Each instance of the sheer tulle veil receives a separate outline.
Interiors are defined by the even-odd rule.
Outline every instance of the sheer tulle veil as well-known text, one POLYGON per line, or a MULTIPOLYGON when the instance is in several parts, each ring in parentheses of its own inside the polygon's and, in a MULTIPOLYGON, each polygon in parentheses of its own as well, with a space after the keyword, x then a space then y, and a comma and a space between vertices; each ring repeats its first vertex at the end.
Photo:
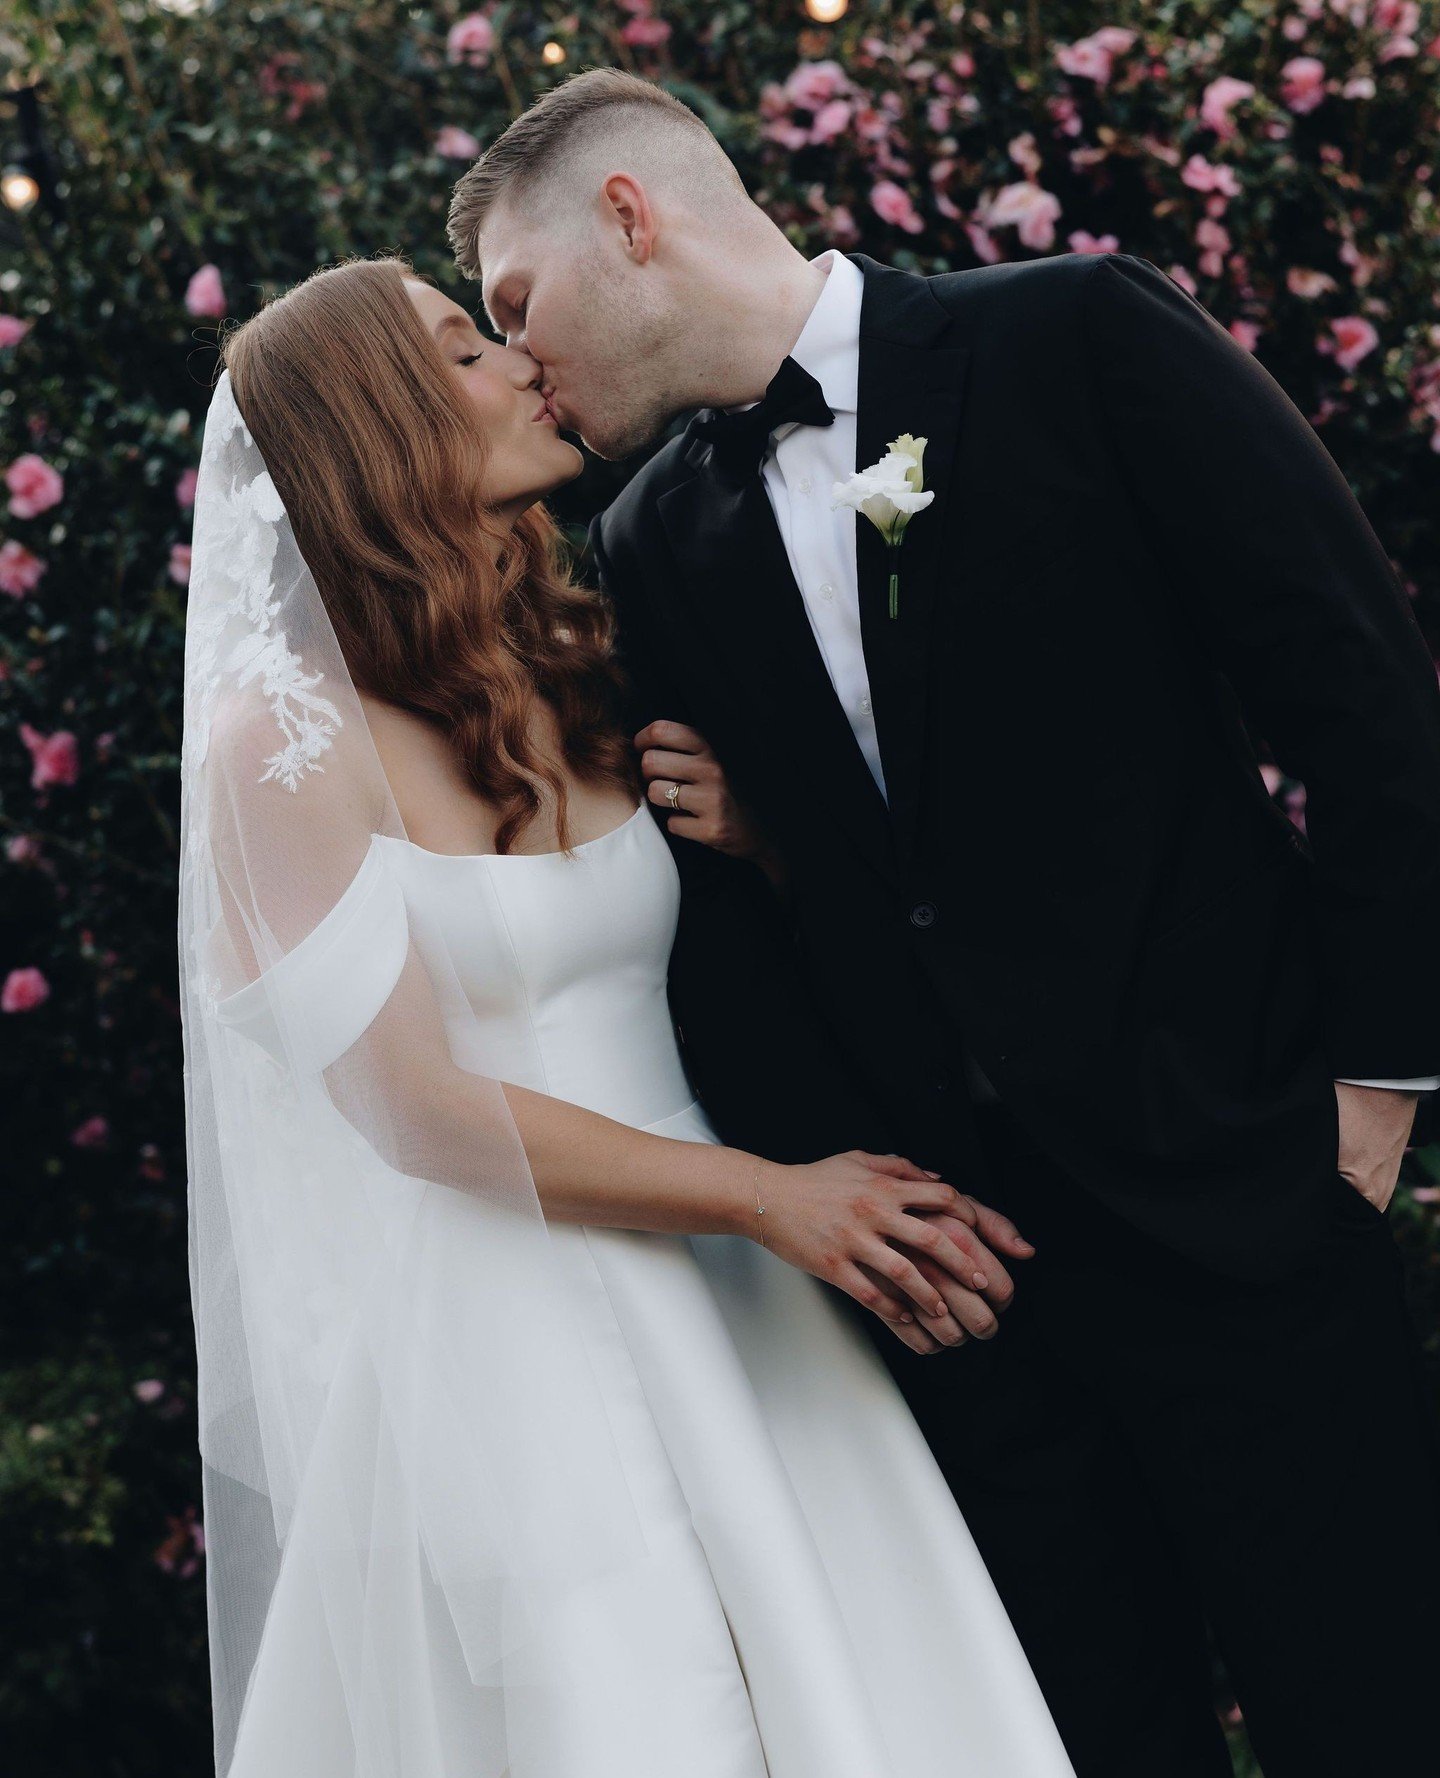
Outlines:
POLYGON ((530 1654, 560 1600, 647 1553, 580 1328, 569 1307, 522 1145, 439 933, 419 928, 392 863, 406 833, 325 608, 225 373, 212 394, 199 473, 186 638, 178 933, 186 1095, 191 1276, 197 1357, 217 1777, 498 1778, 522 1765, 527 1724, 545 1704, 530 1654))

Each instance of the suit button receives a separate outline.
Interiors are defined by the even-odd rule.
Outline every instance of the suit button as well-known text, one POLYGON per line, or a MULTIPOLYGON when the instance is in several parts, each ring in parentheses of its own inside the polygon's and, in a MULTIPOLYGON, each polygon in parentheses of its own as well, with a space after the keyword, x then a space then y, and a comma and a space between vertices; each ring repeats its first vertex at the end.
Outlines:
POLYGON ((912 907, 909 916, 911 924, 919 929, 927 929, 933 926, 938 918, 938 911, 934 905, 928 902, 921 902, 912 907))
POLYGON ((948 1077, 941 1077, 936 1080, 934 1084, 935 1090, 940 1093, 949 1092, 952 1083, 948 1077))

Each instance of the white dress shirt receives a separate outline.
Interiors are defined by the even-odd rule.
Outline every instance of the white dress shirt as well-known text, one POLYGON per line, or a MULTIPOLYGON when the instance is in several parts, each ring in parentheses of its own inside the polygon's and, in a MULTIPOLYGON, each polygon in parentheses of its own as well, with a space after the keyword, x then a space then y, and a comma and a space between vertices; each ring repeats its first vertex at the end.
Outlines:
MULTIPOLYGON (((861 634, 854 509, 830 507, 834 482, 848 479, 856 471, 859 347, 863 273, 844 253, 832 248, 810 263, 827 270, 825 285, 789 355, 816 379, 836 419, 828 428, 790 422, 775 429, 762 464, 762 479, 827 673, 882 797, 886 789, 861 634)), ((1418 1092, 1440 1088, 1440 1076, 1411 1079, 1346 1081, 1353 1084, 1418 1092)))

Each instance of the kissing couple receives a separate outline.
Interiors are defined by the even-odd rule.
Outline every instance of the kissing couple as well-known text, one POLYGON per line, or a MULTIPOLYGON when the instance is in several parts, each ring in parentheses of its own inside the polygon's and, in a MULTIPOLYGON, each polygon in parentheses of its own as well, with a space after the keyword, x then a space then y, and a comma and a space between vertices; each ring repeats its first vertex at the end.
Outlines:
POLYGON ((1268 1778, 1422 1778, 1436 1761, 1427 1691, 1440 1662, 1440 1449, 1388 1212, 1419 1094, 1440 1085, 1440 964, 1427 937, 1440 892, 1440 690, 1402 587, 1339 470, 1279 387, 1193 297, 1143 257, 1071 254, 924 277, 834 249, 807 260, 752 200, 707 126, 655 84, 603 68, 563 83, 512 124, 456 186, 449 235, 490 327, 395 258, 319 271, 225 335, 200 468, 186 650, 180 941, 217 1773, 325 1778, 1220 1778, 1231 1771, 1211 1667, 1221 1659, 1268 1778), (573 578, 545 500, 582 470, 570 433, 611 461, 651 453, 589 533, 598 591, 573 578), (1260 739, 1308 786, 1308 839, 1270 802, 1256 762, 1260 739))

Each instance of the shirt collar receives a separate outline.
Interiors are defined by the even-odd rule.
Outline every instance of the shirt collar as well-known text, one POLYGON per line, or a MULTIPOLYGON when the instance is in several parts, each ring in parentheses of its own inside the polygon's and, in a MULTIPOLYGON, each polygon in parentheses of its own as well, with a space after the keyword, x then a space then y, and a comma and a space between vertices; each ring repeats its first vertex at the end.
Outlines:
POLYGON ((829 267, 824 286, 789 356, 819 381, 827 404, 837 412, 855 412, 858 405, 859 334, 864 278, 858 266, 837 249, 830 249, 812 261, 811 265, 829 267))

